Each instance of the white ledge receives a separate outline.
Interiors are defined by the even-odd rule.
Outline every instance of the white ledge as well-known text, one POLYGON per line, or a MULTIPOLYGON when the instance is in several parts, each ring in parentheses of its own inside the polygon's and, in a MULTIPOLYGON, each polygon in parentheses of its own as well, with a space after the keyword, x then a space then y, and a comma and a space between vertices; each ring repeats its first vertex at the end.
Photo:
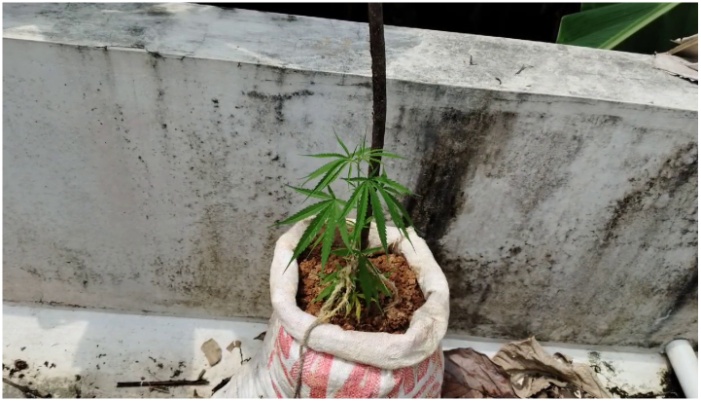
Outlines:
MULTIPOLYGON (((267 328, 263 323, 122 314, 85 310, 53 308, 40 308, 6 303, 3 307, 3 325, 12 329, 3 331, 3 363, 9 368, 17 358, 26 361, 30 369, 15 374, 10 379, 18 384, 31 386, 43 394, 51 393, 56 397, 73 397, 80 392, 85 399, 94 396, 101 398, 166 397, 191 398, 195 388, 199 395, 208 398, 212 390, 221 380, 236 374, 249 357, 254 357, 263 343, 254 338, 267 328), (177 379, 195 379, 204 368, 209 385, 194 387, 171 387, 168 394, 149 392, 147 388, 115 388, 118 381, 168 380, 175 375, 177 379), (211 368, 200 349, 202 343, 211 338, 215 339, 223 350, 222 362, 211 368), (226 350, 227 345, 236 340, 242 341, 241 349, 226 350)), ((572 358, 575 362, 596 365, 600 382, 608 388, 618 387, 630 393, 643 392, 662 393, 659 375, 667 369, 665 358, 656 351, 624 347, 612 348, 562 344, 542 344, 549 353, 560 352, 572 358)), ((443 340, 443 349, 470 347, 492 357, 504 343, 490 339, 478 338, 454 337, 443 340)), ((4 396, 20 396, 5 384, 4 396)))
MULTIPOLYGON (((240 10, 223 10, 217 7, 186 4, 46 4, 4 4, 4 38, 87 46, 136 48, 165 55, 205 58, 321 72, 371 76, 367 24, 240 10)), ((652 67, 652 56, 491 37, 386 26, 387 78, 423 83, 572 98, 584 98, 691 111, 698 111, 697 86, 652 67)))

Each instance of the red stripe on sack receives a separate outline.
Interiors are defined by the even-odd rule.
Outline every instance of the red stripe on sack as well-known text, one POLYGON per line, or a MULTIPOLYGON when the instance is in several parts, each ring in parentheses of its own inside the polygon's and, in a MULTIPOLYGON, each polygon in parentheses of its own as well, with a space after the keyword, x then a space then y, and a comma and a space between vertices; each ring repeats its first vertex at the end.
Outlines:
MULTIPOLYGON (((280 367, 281 369, 289 386, 293 386, 295 385, 295 381, 293 381, 293 375, 296 379, 296 375, 295 375, 288 370, 286 365, 285 362, 287 362, 280 359, 279 360, 280 367)), ((292 370, 293 372, 294 370, 294 365, 293 363, 292 370)))
POLYGON ((444 357, 442 349, 438 349, 434 354, 434 362, 440 372, 444 370, 444 361, 443 359, 444 357))
POLYGON ((277 339, 276 339, 273 344, 273 348, 270 353, 268 363, 268 368, 270 368, 272 366, 273 360, 276 354, 279 350, 278 342, 277 339))
POLYGON ((269 357, 268 366, 269 371, 270 369, 272 380, 278 380, 280 379, 276 373, 280 372, 276 369, 273 369, 274 362, 277 362, 283 374, 289 385, 292 385, 292 380, 287 369, 285 364, 287 361, 283 359, 282 344, 284 336, 282 332, 282 328, 281 327, 275 340, 273 349, 269 357))
POLYGON ((417 367, 418 372, 418 376, 416 382, 418 383, 422 381, 426 375, 429 370, 429 365, 431 364, 433 356, 429 356, 421 362, 419 364, 417 367))
MULTIPOLYGON (((426 382, 417 393, 416 396, 418 398, 425 398, 428 391, 431 387, 436 381, 437 379, 436 377, 439 372, 434 369, 430 369, 430 373, 426 382)), ((426 359, 430 361, 435 358, 432 356, 426 359)))
POLYGON ((293 341, 292 336, 287 333, 281 325, 278 337, 280 348, 285 359, 288 359, 290 355, 290 351, 293 341))
POLYGON ((435 382, 427 392, 424 396, 423 398, 441 398, 441 384, 437 382, 435 382))
POLYGON ((334 396, 334 398, 375 398, 379 397, 380 383, 381 373, 380 369, 366 365, 361 365, 357 364, 353 369, 340 390, 334 396))
POLYGON ((431 375, 426 382, 417 393, 414 398, 426 398, 426 394, 431 385, 433 385, 436 381, 436 379, 435 375, 431 375))
POLYGON ((276 395, 278 399, 284 398, 281 393, 277 386, 275 384, 275 380, 271 381, 272 386, 276 395))
MULTIPOLYGON (((331 354, 320 353, 309 349, 304 353, 304 357, 302 375, 302 382, 309 387, 310 393, 310 398, 327 398, 328 385, 332 363, 334 358, 331 354)), ((301 360, 297 360, 293 365, 290 371, 291 376, 295 378, 294 386, 296 386, 296 382, 299 372, 301 360)))
POLYGON ((334 357, 329 354, 317 352, 312 350, 308 350, 305 356, 303 368, 303 383, 309 387, 309 398, 327 398, 329 380, 334 357), (310 355, 308 360, 306 355, 310 355))
POLYGON ((412 391, 415 385, 414 373, 415 367, 413 366, 409 366, 404 368, 394 370, 393 373, 394 382, 394 386, 390 393, 388 394, 387 398, 400 398, 400 390, 403 386, 403 395, 405 395, 412 391))
MULTIPOLYGON (((309 398, 327 398, 329 383, 329 378, 331 375, 331 366, 333 363, 333 355, 318 352, 308 349, 304 354, 304 362, 302 365, 302 383, 309 387, 309 398)), ((297 386, 297 378, 299 374, 299 367, 301 360, 297 360, 292 366, 290 370, 290 375, 295 379, 293 386, 297 386)))

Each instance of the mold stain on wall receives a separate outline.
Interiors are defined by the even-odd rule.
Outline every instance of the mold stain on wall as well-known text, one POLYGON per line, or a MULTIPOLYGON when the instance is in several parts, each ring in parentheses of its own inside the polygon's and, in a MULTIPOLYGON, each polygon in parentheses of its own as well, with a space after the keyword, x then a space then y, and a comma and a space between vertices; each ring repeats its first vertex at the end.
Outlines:
POLYGON ((488 143, 501 147, 508 139, 516 115, 511 113, 491 112, 486 109, 465 112, 450 108, 440 110, 432 109, 425 116, 418 110, 411 110, 412 123, 419 127, 417 134, 422 142, 420 152, 421 156, 419 177, 413 191, 415 195, 407 200, 406 209, 410 213, 418 233, 423 236, 434 250, 456 216, 469 206, 468 194, 463 191, 481 164, 495 163, 489 157, 499 157, 492 153, 483 152, 488 143))

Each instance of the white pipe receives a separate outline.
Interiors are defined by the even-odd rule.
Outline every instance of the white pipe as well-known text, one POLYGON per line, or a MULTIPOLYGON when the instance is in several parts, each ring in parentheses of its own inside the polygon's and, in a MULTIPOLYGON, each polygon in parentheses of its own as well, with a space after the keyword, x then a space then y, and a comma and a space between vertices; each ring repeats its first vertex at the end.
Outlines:
POLYGON ((668 343, 665 348, 665 352, 672 366, 674 372, 681 386, 686 398, 698 398, 698 359, 689 341, 682 339, 677 339, 668 343))

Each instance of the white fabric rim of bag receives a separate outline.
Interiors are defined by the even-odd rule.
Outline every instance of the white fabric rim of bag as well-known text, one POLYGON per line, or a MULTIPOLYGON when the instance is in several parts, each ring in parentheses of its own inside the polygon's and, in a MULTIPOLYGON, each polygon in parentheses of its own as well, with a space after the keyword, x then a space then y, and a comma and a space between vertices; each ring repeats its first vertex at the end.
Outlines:
MULTIPOLYGON (((411 242, 403 237, 399 229, 387 226, 387 244, 397 243, 397 249, 405 258, 416 274, 418 283, 427 301, 413 315, 408 330, 403 334, 375 333, 343 330, 340 326, 329 324, 320 325, 313 329, 307 345, 315 351, 326 353, 354 362, 391 370, 415 365, 427 358, 436 351, 447 330, 449 314, 449 290, 447 281, 441 269, 435 260, 425 241, 416 234, 413 228, 407 229, 411 242)), ((301 342, 306 330, 315 321, 316 317, 303 311, 297 306, 296 297, 299 277, 298 266, 296 260, 287 266, 295 248, 311 218, 296 224, 277 240, 270 272, 270 284, 272 305, 286 331, 297 341, 301 342)), ((370 232, 369 241, 371 247, 381 246, 375 223, 372 223, 370 232)))

